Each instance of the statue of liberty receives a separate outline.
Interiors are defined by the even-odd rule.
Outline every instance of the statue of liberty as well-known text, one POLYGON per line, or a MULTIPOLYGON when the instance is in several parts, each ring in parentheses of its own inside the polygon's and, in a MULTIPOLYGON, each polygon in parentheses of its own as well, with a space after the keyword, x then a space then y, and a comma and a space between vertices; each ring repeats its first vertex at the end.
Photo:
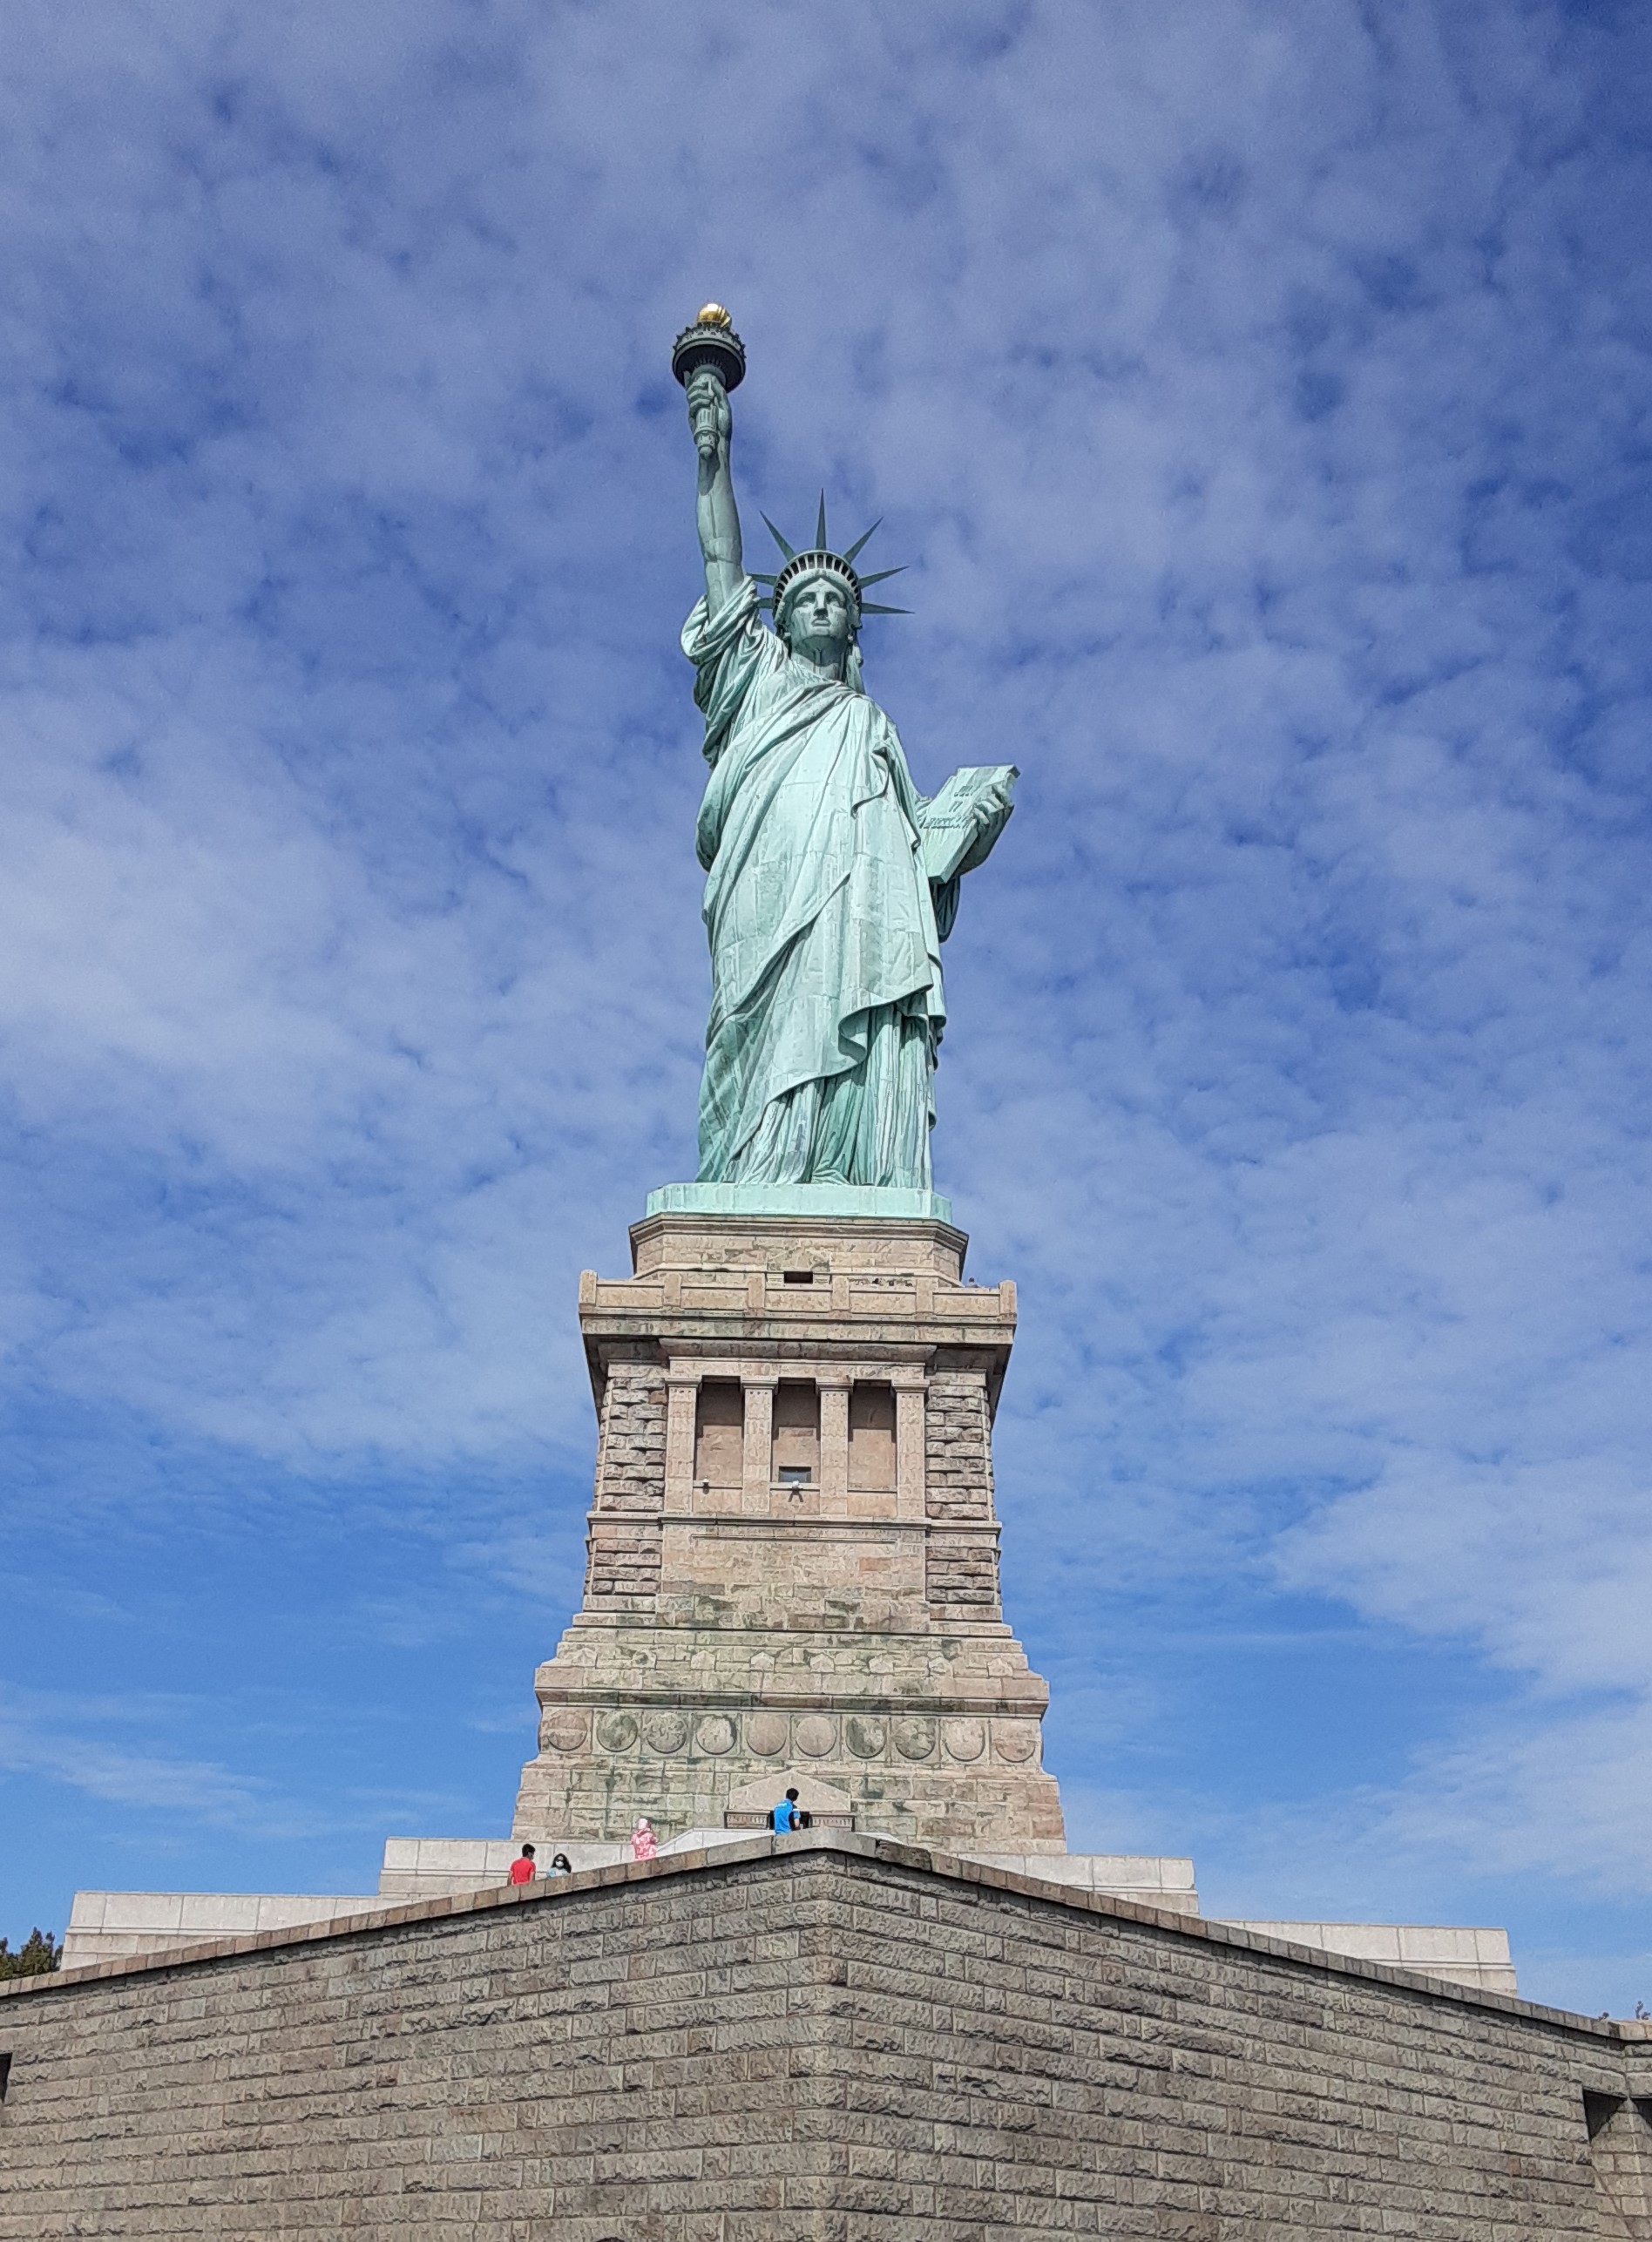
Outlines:
POLYGON ((933 1079, 945 1014, 939 947, 953 927, 962 874, 984 862, 1011 813, 1013 767, 960 771, 932 801, 917 794, 894 724, 863 689, 858 639, 865 613, 899 613, 866 601, 863 592, 897 570, 862 577, 854 565, 871 531, 840 553, 829 548, 823 498, 813 547, 796 552, 769 523, 784 564, 773 577, 747 572, 730 469, 730 389, 744 373, 744 354, 720 307, 708 305, 679 342, 673 362, 684 383, 698 456, 697 520, 707 585, 681 634, 694 666, 710 775, 696 827, 714 981, 699 1116, 701 1183, 870 1185, 930 1190, 933 1079))

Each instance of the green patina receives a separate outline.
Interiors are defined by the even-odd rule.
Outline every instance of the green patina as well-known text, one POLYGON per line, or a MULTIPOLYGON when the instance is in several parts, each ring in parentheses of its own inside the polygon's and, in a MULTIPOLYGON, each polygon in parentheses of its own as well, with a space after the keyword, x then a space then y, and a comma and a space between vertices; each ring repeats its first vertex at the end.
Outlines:
POLYGON ((951 1200, 928 1190, 889 1187, 856 1186, 812 1181, 799 1184, 705 1183, 666 1185, 647 1194, 645 1210, 647 1216, 667 1213, 827 1219, 917 1219, 952 1223, 951 1200))
POLYGON ((700 1184, 729 1187, 836 1186, 928 1195, 933 1078, 945 1015, 939 948, 954 925, 961 877, 984 862, 1011 814, 1013 766, 961 770, 931 799, 916 789, 895 725, 862 688, 857 633, 867 602, 864 578, 854 567, 864 536, 840 554, 828 545, 823 502, 813 548, 797 552, 774 531, 785 561, 776 579, 746 571, 729 463, 731 408, 715 363, 680 366, 699 457, 698 521, 707 585, 684 629, 711 771, 696 830, 714 975, 700 1115, 700 1184), (763 619, 765 583, 774 621, 763 619))

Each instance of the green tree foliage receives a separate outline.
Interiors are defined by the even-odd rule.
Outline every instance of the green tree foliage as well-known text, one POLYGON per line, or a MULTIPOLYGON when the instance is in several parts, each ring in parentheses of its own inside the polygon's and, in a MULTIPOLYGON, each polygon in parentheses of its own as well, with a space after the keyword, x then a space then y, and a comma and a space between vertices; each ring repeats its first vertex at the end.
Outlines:
POLYGON ((61 1966, 62 1945, 48 1932, 43 1933, 37 1926, 17 1952, 11 1951, 7 1940, 0 1936, 0 1979, 53 1973, 61 1966))

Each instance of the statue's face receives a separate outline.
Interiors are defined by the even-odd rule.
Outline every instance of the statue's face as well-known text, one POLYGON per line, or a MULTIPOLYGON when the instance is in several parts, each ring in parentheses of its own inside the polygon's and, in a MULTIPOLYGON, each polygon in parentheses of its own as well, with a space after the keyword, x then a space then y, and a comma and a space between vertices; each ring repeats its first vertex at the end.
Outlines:
POLYGON ((845 654, 853 635, 852 602, 845 586, 831 574, 823 572, 809 576, 789 594, 786 604, 785 634, 795 649, 808 648, 817 655, 827 653, 845 654))

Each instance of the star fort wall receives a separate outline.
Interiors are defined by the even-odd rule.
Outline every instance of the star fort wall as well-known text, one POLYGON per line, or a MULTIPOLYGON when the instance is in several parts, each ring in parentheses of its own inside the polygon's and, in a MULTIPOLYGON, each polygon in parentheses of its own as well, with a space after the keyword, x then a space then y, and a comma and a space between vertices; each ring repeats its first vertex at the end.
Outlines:
POLYGON ((0 1985, 0 2242, 73 2236, 234 2242, 969 2242, 1073 2236, 1227 2242, 1378 2236, 1409 2242, 1642 2242, 1652 2231, 1652 2046, 1642 2026, 1600 2022, 845 1832, 822 1830, 579 1874, 559 1885, 447 1898, 183 1954, 0 1985))

